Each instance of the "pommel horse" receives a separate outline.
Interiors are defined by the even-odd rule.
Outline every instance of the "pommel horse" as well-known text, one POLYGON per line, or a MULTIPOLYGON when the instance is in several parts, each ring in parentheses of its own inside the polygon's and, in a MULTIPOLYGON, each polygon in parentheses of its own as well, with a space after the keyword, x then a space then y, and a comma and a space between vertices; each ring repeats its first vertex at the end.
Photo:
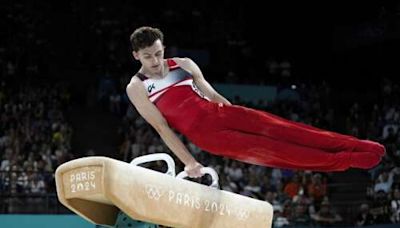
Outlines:
POLYGON ((273 211, 272 207, 268 202, 255 199, 238 194, 218 189, 218 174, 211 168, 207 167, 202 169, 203 174, 210 174, 212 178, 212 184, 208 186, 184 179, 188 175, 184 171, 175 176, 175 162, 168 154, 160 153, 147 155, 133 159, 131 163, 121 161, 106 157, 95 156, 76 159, 65 163, 58 167, 56 171, 56 183, 58 199, 62 204, 75 213, 92 223, 104 226, 113 227, 120 211, 137 220, 161 225, 169 227, 190 228, 202 228, 263 227, 268 228, 272 226, 273 211), (168 171, 163 173, 139 166, 139 164, 163 159, 168 164, 168 171))

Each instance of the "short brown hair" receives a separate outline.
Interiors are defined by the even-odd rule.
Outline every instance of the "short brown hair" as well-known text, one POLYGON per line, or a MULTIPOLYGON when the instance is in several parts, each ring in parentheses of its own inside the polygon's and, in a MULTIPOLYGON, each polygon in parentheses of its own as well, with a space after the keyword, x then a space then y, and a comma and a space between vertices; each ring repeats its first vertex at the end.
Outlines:
POLYGON ((143 26, 138 28, 131 34, 130 39, 133 51, 137 51, 144 48, 151 46, 155 41, 159 39, 163 43, 164 36, 160 29, 147 26, 143 26))

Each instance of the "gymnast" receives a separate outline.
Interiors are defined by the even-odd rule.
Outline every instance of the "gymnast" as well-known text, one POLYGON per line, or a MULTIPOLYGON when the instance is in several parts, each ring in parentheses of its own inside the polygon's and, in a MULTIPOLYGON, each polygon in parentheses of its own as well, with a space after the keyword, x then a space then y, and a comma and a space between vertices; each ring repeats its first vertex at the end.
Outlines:
POLYGON ((385 153, 385 148, 379 143, 316 128, 308 125, 287 120, 267 112, 232 104, 217 92, 205 79, 198 65, 189 58, 174 58, 164 59, 163 33, 157 28, 145 26, 136 29, 130 37, 133 57, 141 63, 141 68, 132 78, 126 89, 129 99, 142 117, 155 129, 166 144, 177 157, 185 164, 185 169, 191 178, 201 176, 200 170, 202 166, 189 152, 172 129, 176 130, 185 136, 200 148, 213 154, 253 164, 271 167, 320 171, 341 171, 351 168, 369 169, 377 165, 385 153))

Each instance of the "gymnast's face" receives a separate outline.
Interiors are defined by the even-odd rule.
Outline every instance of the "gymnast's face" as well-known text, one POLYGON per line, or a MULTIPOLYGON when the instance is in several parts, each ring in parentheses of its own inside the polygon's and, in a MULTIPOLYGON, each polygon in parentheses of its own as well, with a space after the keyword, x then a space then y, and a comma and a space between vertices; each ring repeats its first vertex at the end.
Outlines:
POLYGON ((137 51, 133 51, 133 55, 135 59, 140 61, 145 72, 151 75, 162 75, 162 74, 164 67, 164 47, 161 41, 158 38, 151 46, 141 49, 137 51))

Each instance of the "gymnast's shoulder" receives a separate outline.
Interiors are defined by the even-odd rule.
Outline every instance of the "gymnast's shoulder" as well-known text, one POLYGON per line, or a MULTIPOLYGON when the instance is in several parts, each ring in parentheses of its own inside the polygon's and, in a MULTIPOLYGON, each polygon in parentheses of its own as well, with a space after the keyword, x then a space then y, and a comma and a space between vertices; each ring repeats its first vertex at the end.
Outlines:
POLYGON ((136 74, 132 76, 130 81, 128 84, 127 83, 126 90, 129 90, 137 88, 139 86, 143 86, 141 85, 142 83, 142 82, 138 75, 139 74, 136 74))
POLYGON ((185 70, 190 71, 192 70, 195 65, 194 61, 191 58, 187 57, 175 57, 171 58, 177 65, 185 70))
POLYGON ((191 64, 189 63, 193 61, 188 57, 173 57, 169 59, 173 60, 176 64, 180 65, 191 64))

